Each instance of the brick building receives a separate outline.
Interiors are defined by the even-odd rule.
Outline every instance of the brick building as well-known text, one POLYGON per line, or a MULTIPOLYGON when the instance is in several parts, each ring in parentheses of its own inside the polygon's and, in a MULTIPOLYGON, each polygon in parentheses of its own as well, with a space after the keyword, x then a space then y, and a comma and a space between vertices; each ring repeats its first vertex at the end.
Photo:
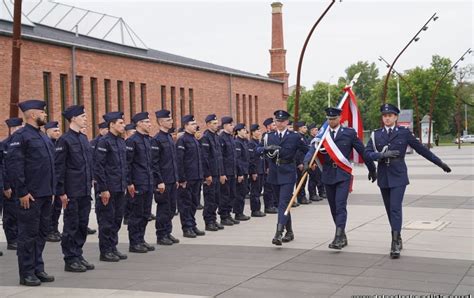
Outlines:
MULTIPOLYGON (((97 124, 102 121, 102 115, 108 111, 119 110, 123 111, 127 123, 133 114, 140 111, 147 111, 151 113, 162 108, 171 109, 175 122, 175 126, 179 128, 181 115, 193 113, 201 125, 206 114, 215 113, 220 117, 224 115, 232 115, 237 122, 252 123, 260 123, 277 108, 285 108, 288 95, 288 74, 285 68, 285 53, 283 39, 281 3, 272 3, 272 30, 271 69, 268 76, 256 75, 247 72, 150 49, 138 48, 81 35, 39 24, 32 26, 22 25, 20 101, 30 98, 43 98, 47 102, 49 119, 60 121, 66 129, 66 125, 61 115, 63 108, 74 103, 84 104, 89 117, 89 137, 95 136, 97 124)), ((7 130, 3 120, 9 117, 10 82, 12 45, 12 22, 0 20, 0 72, 2 76, 0 82, 0 135, 5 137, 7 130)))

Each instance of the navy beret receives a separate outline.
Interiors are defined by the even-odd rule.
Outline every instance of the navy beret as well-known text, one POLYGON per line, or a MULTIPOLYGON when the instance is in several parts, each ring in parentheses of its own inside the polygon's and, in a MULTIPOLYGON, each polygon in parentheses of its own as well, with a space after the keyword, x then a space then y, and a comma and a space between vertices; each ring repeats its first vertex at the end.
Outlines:
POLYGON ((71 117, 75 117, 81 115, 85 113, 83 105, 74 105, 70 106, 63 111, 62 114, 65 118, 69 120, 73 118, 71 117))
POLYGON ((298 128, 300 128, 304 126, 306 126, 306 122, 304 121, 300 121, 295 123, 298 128))
POLYGON ((123 119, 123 112, 110 112, 103 115, 103 119, 108 123, 110 123, 112 121, 119 119, 123 119))
POLYGON ((287 120, 290 116, 291 115, 287 112, 283 110, 278 110, 274 112, 274 115, 277 120, 287 120))
POLYGON ((44 126, 45 129, 59 128, 59 124, 58 121, 51 121, 47 123, 44 126))
POLYGON ((325 109, 326 115, 327 117, 332 118, 336 117, 341 115, 342 110, 338 108, 330 107, 329 107, 325 109))
POLYGON ((170 133, 171 134, 176 132, 176 128, 174 127, 173 127, 169 129, 168 133, 170 133))
POLYGON ((257 124, 252 124, 250 127, 250 131, 253 132, 260 129, 260 126, 257 124))
POLYGON ((310 124, 307 126, 308 130, 311 130, 317 127, 316 124, 310 124))
POLYGON ((234 131, 237 132, 241 130, 246 128, 244 123, 239 123, 234 127, 234 131))
POLYGON ((206 123, 217 120, 217 116, 215 114, 211 114, 207 116, 206 115, 205 121, 206 123))
POLYGON ((233 122, 233 118, 229 116, 225 116, 221 118, 221 125, 228 124, 233 122))
POLYGON ((184 132, 184 128, 182 127, 181 127, 178 129, 178 133, 180 133, 184 132))
POLYGON ((272 118, 268 118, 264 120, 263 125, 266 126, 267 126, 273 123, 274 121, 274 119, 272 118))
POLYGON ((172 113, 168 110, 164 109, 160 110, 155 112, 156 118, 171 118, 170 114, 172 113))
POLYGON ((27 111, 31 109, 44 110, 46 104, 43 100, 39 100, 33 99, 32 100, 28 100, 20 103, 18 103, 18 105, 22 112, 23 112, 27 111))
POLYGON ((136 127, 135 123, 131 123, 126 125, 125 126, 125 130, 128 131, 136 129, 136 127))
POLYGON ((147 112, 141 112, 136 114, 131 118, 132 122, 136 124, 137 123, 140 121, 147 119, 149 119, 149 113, 147 112))
POLYGON ((5 122, 9 128, 14 127, 21 126, 23 122, 23 119, 21 118, 10 118, 6 120, 5 121, 5 122))
POLYGON ((182 125, 185 125, 189 123, 190 122, 195 121, 195 119, 193 115, 186 115, 182 117, 181 121, 182 125))
POLYGON ((101 129, 109 128, 108 127, 106 122, 102 122, 98 124, 98 128, 101 129))
POLYGON ((387 114, 392 113, 398 115, 400 112, 400 110, 395 106, 391 104, 387 103, 385 104, 383 104, 380 108, 380 112, 383 114, 387 114))

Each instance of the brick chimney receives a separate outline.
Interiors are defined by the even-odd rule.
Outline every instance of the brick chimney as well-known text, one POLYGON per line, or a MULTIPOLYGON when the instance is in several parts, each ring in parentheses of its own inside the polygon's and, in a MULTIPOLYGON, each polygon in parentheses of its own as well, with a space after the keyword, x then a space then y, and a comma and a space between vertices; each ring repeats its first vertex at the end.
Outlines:
POLYGON ((271 78, 280 80, 285 82, 283 89, 283 98, 285 101, 288 97, 288 79, 289 75, 286 70, 286 51, 284 48, 283 31, 282 8, 283 4, 280 2, 275 2, 271 4, 272 10, 272 48, 269 50, 271 58, 271 69, 268 75, 271 78))

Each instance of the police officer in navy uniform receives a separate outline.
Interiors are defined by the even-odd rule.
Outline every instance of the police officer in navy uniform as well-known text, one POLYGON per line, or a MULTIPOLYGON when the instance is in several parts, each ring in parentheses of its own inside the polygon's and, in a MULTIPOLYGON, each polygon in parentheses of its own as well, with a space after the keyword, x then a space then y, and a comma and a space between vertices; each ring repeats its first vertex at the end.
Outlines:
POLYGON ((97 188, 98 198, 96 201, 96 210, 99 227, 99 238, 100 260, 107 262, 116 262, 127 259, 127 255, 122 253, 117 249, 118 241, 118 233, 120 229, 124 213, 125 203, 125 193, 127 189, 127 173, 126 146, 123 137, 125 130, 125 124, 123 118, 123 112, 109 112, 103 116, 104 120, 108 123, 109 131, 105 136, 100 139, 96 147, 95 153, 94 176, 97 183, 97 188))
POLYGON ((129 244, 129 251, 135 253, 144 253, 155 250, 155 247, 147 243, 144 238, 153 197, 153 193, 156 188, 154 184, 154 180, 152 158, 151 139, 150 135, 151 127, 151 123, 148 112, 141 112, 134 115, 132 118, 135 133, 126 139, 128 171, 128 205, 130 208, 128 227, 129 244))
MULTIPOLYGON (((329 154, 325 154, 322 173, 322 182, 324 183, 331 212, 336 228, 335 238, 328 246, 332 249, 341 249, 348 244, 345 229, 347 218, 347 200, 349 193, 352 175, 341 168, 330 158, 329 154)), ((330 107, 325 110, 329 125, 328 127, 330 136, 344 157, 349 160, 354 148, 362 157, 364 154, 364 146, 362 142, 358 137, 356 132, 353 128, 343 127, 340 124, 341 109, 330 107)), ((365 163, 369 171, 369 180, 376 181, 376 169, 373 161, 365 159, 365 163)), ((311 146, 311 149, 306 156, 305 161, 305 168, 309 170, 309 162, 315 150, 315 146, 311 146)))
POLYGON ((383 104, 380 109, 382 116, 384 127, 376 130, 372 133, 365 149, 366 156, 374 161, 378 161, 377 172, 377 183, 381 191, 386 211, 391 227, 392 238, 390 254, 391 258, 399 258, 402 247, 402 242, 400 233, 402 226, 402 203, 406 187, 409 183, 407 172, 407 167, 404 159, 408 145, 425 158, 441 168, 447 173, 451 172, 449 166, 443 162, 434 154, 421 144, 408 129, 396 124, 400 111, 397 107, 391 104, 383 104))
POLYGON ((161 109, 155 113, 160 130, 151 141, 152 149, 155 178, 158 189, 155 193, 155 200, 157 204, 156 211, 156 220, 155 224, 157 240, 157 244, 162 245, 172 245, 180 241, 172 235, 172 220, 175 214, 177 205, 178 170, 176 160, 176 148, 170 131, 173 125, 173 121, 170 110, 161 109))
MULTIPOLYGON (((263 191, 264 208, 265 214, 278 214, 278 198, 275 197, 273 190, 273 186, 268 181, 268 176, 269 166, 271 162, 269 158, 264 155, 264 168, 263 191)), ((264 120, 263 124, 266 130, 262 135, 261 143, 264 147, 267 139, 268 139, 268 135, 272 133, 276 130, 276 126, 273 118, 268 118, 264 120)))
MULTIPOLYGON (((7 242, 7 250, 17 250, 18 228, 17 215, 18 197, 13 191, 10 180, 10 176, 7 172, 6 166, 3 167, 3 195, 4 199, 3 216, 3 227, 7 242)), ((3 159, 5 162, 9 143, 14 135, 22 126, 23 122, 23 118, 10 118, 5 121, 9 129, 9 136, 2 142, 3 146, 3 159)))
POLYGON ((90 263, 84 258, 82 249, 87 237, 87 230, 89 219, 89 215, 91 208, 91 192, 93 176, 92 161, 92 154, 89 143, 86 136, 80 130, 87 127, 87 117, 83 105, 74 105, 67 108, 62 114, 69 122, 69 130, 59 138, 56 143, 55 166, 57 182, 55 195, 59 199, 64 210, 64 224, 61 245, 65 263, 65 271, 74 272, 83 272, 94 269, 94 265, 90 263))
MULTIPOLYGON (((46 238, 46 242, 61 242, 61 234, 58 229, 59 224, 59 220, 61 213, 62 208, 60 199, 58 197, 54 197, 52 206, 51 217, 51 227, 47 237, 46 238)), ((53 142, 55 145, 61 134, 61 130, 60 130, 58 121, 50 121, 44 125, 44 127, 46 134, 53 142)))
POLYGON ((236 175, 237 173, 236 195, 233 206, 233 210, 236 219, 247 220, 251 218, 244 214, 245 198, 248 193, 249 193, 248 182, 250 158, 248 142, 248 134, 247 129, 244 123, 239 123, 234 127, 234 131, 236 135, 235 141, 236 159, 236 175))
MULTIPOLYGON (((299 183, 303 176, 304 172, 304 161, 305 153, 298 151, 296 158, 297 172, 297 179, 298 179, 297 183, 299 183)), ((309 146, 310 143, 307 138, 306 135, 308 129, 305 121, 299 121, 295 123, 297 128, 297 132, 303 139, 305 143, 309 146)), ((306 178, 298 194, 297 201, 301 204, 310 204, 313 202, 306 197, 306 185, 308 180, 306 178)))
MULTIPOLYGON (((318 166, 314 169, 308 169, 309 174, 308 183, 308 190, 311 201, 320 201, 327 197, 326 196, 323 183, 321 181, 321 171, 318 166)), ((318 133, 318 129, 316 124, 310 124, 308 127, 309 134, 308 139, 308 144, 316 137, 318 133)))
POLYGON ((291 199, 297 177, 296 170, 296 162, 295 160, 298 149, 304 153, 308 152, 308 146, 299 134, 288 130, 288 125, 290 114, 283 110, 277 110, 274 114, 276 121, 277 130, 275 132, 268 134, 268 139, 266 145, 263 150, 271 160, 268 177, 268 182, 273 185, 273 189, 279 201, 278 212, 278 219, 276 231, 272 243, 279 246, 284 242, 288 242, 294 240, 294 234, 292 228, 292 222, 290 212, 286 217, 284 214, 288 204, 291 199), (282 234, 285 227, 287 231, 284 238, 282 234))
POLYGON ((261 206, 260 197, 262 190, 264 179, 264 175, 265 171, 264 166, 264 159, 263 154, 259 153, 257 150, 261 141, 261 135, 260 126, 257 124, 252 124, 250 127, 250 131, 251 135, 250 140, 248 144, 249 158, 249 173, 250 193, 250 197, 251 217, 263 217, 267 215, 261 211, 261 206))
MULTIPOLYGON (((131 204, 131 198, 129 192, 128 194, 127 192, 125 202, 126 200, 126 207, 125 205, 123 224, 126 225, 128 224, 128 220, 130 216, 132 207, 131 204)), ((136 133, 136 126, 134 123, 130 123, 125 125, 125 135, 124 139, 126 140, 132 136, 136 133)))
POLYGON ((205 117, 205 120, 207 128, 204 133, 200 141, 202 148, 202 157, 204 181, 203 186, 204 203, 203 216, 205 224, 205 230, 210 231, 217 231, 220 229, 224 229, 224 226, 217 222, 216 210, 218 208, 220 196, 220 184, 225 183, 225 176, 223 166, 223 160, 220 141, 217 134, 218 128, 218 122, 216 114, 211 114, 205 117))
POLYGON ((198 229, 197 226, 195 216, 200 197, 200 193, 203 176, 203 172, 201 146, 195 135, 197 128, 197 123, 193 115, 184 115, 181 120, 183 128, 183 133, 178 139, 176 144, 179 185, 178 191, 180 211, 180 217, 183 233, 183 237, 190 238, 195 238, 198 236, 204 236, 205 232, 198 229))
POLYGON ((51 204, 56 184, 54 161, 54 146, 50 139, 39 128, 46 124, 47 115, 44 109, 46 104, 41 100, 28 100, 18 104, 24 115, 26 125, 15 133, 12 137, 8 147, 6 166, 14 192, 19 199, 18 214, 18 245, 17 252, 19 268, 20 284, 27 286, 37 286, 44 282, 53 282, 55 277, 48 275, 45 271, 42 253, 45 246, 45 239, 49 231, 51 219, 51 204))

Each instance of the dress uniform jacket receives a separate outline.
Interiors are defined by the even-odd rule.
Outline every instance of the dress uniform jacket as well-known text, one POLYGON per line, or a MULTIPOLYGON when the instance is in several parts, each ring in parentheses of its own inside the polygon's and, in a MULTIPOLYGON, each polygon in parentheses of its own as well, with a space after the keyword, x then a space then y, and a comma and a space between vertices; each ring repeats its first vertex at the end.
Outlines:
POLYGON ((249 170, 250 156, 249 151, 248 140, 237 137, 235 140, 236 162, 237 160, 237 176, 242 176, 247 175, 249 174, 249 170))
POLYGON ((127 184, 129 185, 133 184, 138 192, 147 192, 153 190, 154 180, 154 176, 152 170, 152 161, 151 138, 150 136, 142 134, 138 131, 125 141, 127 152, 128 173, 127 184))
POLYGON ((203 173, 205 178, 210 176, 215 177, 225 175, 223 167, 223 160, 220 142, 219 141, 219 137, 214 133, 206 129, 200 141, 202 146, 202 151, 203 173))
POLYGON ((263 154, 260 153, 256 150, 259 146, 259 142, 255 139, 251 139, 248 143, 249 159, 249 174, 257 174, 262 175, 265 173, 264 164, 264 159, 263 154))
POLYGON ((220 142, 223 161, 223 168, 224 170, 223 175, 230 176, 235 176, 237 173, 237 169, 236 148, 235 141, 233 135, 229 134, 225 132, 222 132, 219 137, 220 142))
POLYGON ((176 147, 177 149, 177 158, 178 170, 179 182, 182 182, 194 180, 203 180, 203 169, 201 157, 201 146, 198 140, 191 134, 185 132, 177 141, 176 147))
POLYGON ((178 172, 176 160, 176 148, 171 135, 160 130, 151 141, 153 163, 155 168, 153 170, 155 174, 155 180, 156 184, 164 183, 169 184, 176 183, 178 180, 178 172))

